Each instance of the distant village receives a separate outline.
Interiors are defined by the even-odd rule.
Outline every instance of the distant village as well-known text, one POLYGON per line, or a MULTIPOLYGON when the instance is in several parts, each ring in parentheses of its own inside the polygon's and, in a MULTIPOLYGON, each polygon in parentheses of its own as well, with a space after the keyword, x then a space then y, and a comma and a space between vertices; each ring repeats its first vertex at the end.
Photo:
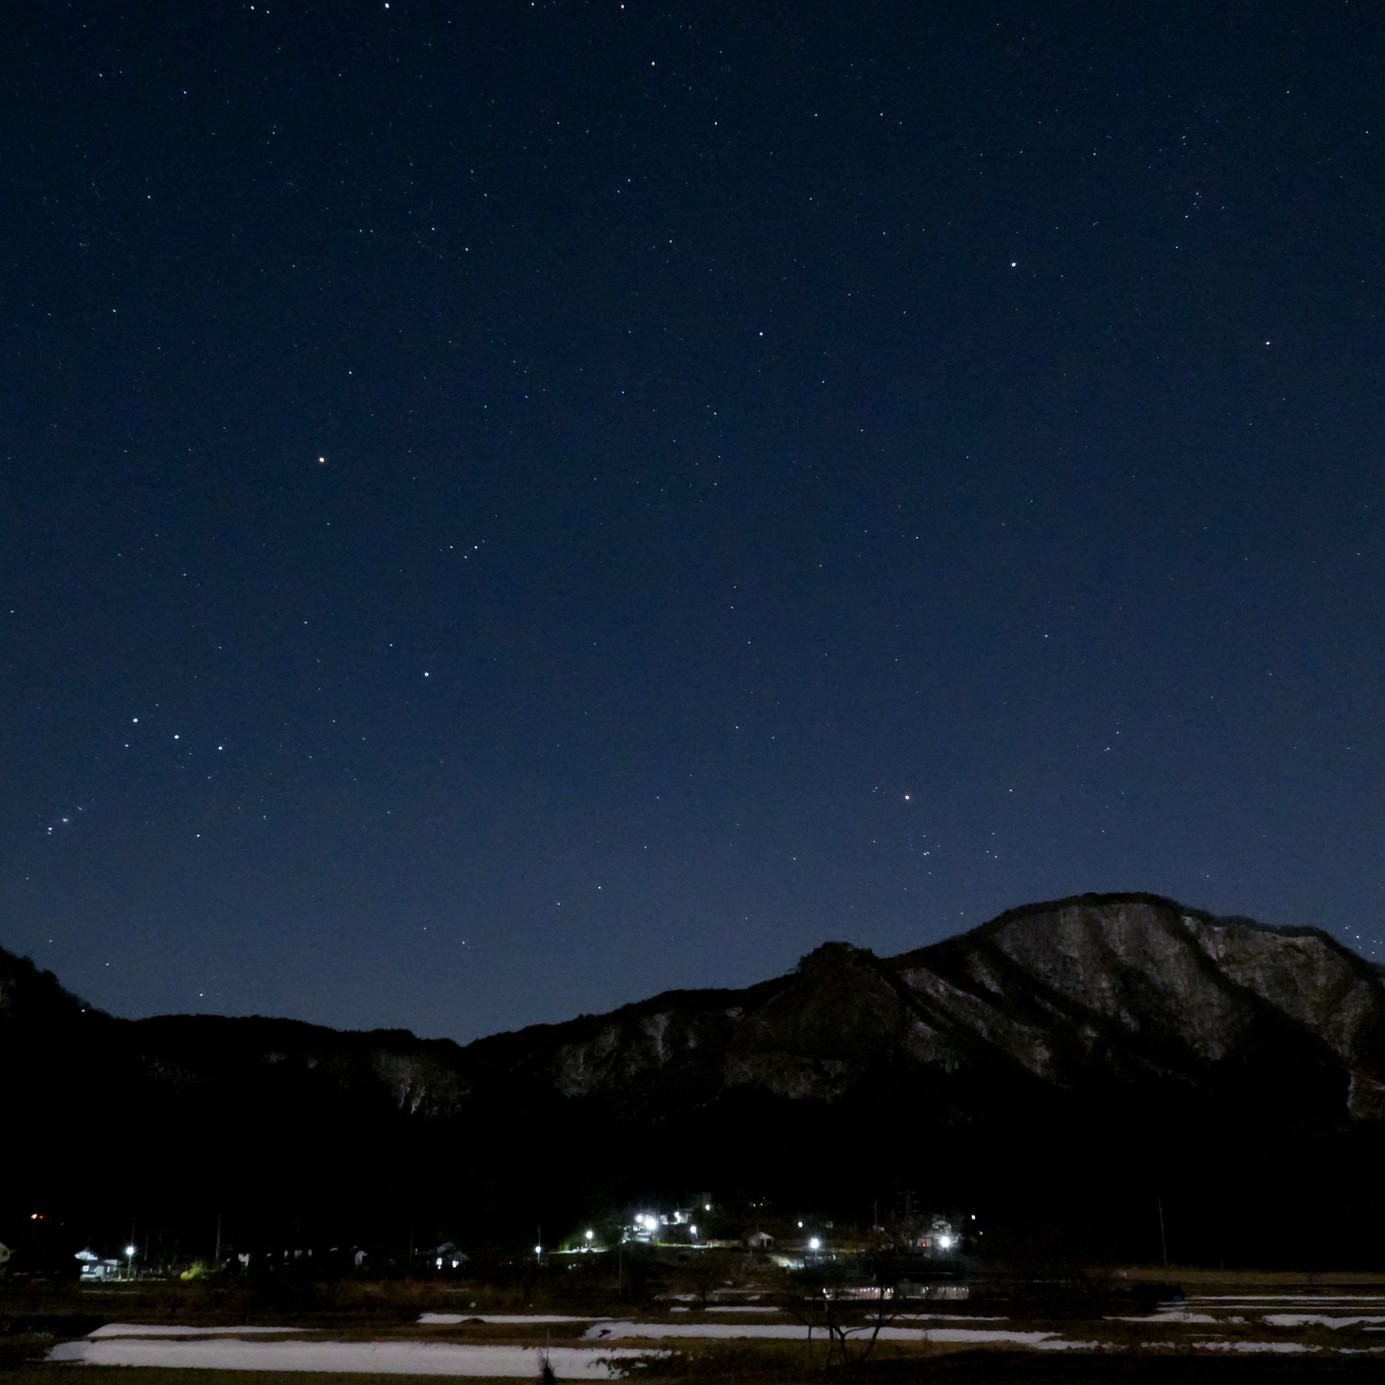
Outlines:
MULTIPOLYGON (((640 1205, 545 1241, 542 1226, 536 1227, 532 1244, 509 1249, 504 1262, 528 1261, 532 1267, 575 1265, 589 1257, 660 1256, 685 1265, 707 1252, 735 1252, 765 1269, 802 1271, 887 1255, 923 1274, 942 1274, 958 1269, 967 1244, 981 1235, 972 1214, 914 1214, 908 1205, 889 1218, 850 1225, 812 1214, 786 1216, 764 1201, 726 1208, 707 1195, 700 1201, 674 1207, 640 1205)), ((137 1218, 122 1245, 86 1238, 72 1250, 72 1229, 55 1226, 44 1212, 34 1212, 10 1245, 0 1244, 0 1275, 48 1274, 90 1283, 294 1272, 324 1278, 464 1278, 476 1270, 474 1251, 450 1239, 436 1243, 324 1245, 296 1239, 240 1245, 218 1221, 214 1241, 198 1256, 153 1230, 141 1235, 137 1218)))

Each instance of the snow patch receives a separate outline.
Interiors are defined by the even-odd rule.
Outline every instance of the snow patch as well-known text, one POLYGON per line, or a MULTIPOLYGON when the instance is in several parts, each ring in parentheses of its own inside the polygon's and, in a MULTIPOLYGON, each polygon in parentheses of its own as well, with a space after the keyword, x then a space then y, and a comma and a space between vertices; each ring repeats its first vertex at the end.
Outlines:
POLYGON ((417 1319, 421 1325, 448 1326, 471 1322, 524 1325, 556 1323, 590 1323, 608 1320, 599 1315, 576 1316, 556 1314, 525 1314, 443 1313, 425 1312, 417 1319))
POLYGON ((1339 1328, 1366 1325, 1376 1325, 1385 1324, 1385 1316, 1332 1316, 1324 1314, 1290 1313, 1271 1313, 1265 1315, 1262 1320, 1266 1325, 1285 1327, 1300 1327, 1313 1325, 1339 1328))
MULTIPOLYGON (((657 1323, 638 1323, 631 1321, 613 1321, 592 1327, 585 1335, 586 1339, 654 1339, 695 1338, 801 1340, 807 1337, 808 1329, 802 1324, 732 1324, 699 1322, 657 1323)), ((1050 1331, 883 1326, 878 1333, 879 1340, 959 1343, 964 1342, 1034 1345, 1051 1339, 1057 1335, 1050 1331)), ((867 1324, 849 1331, 849 1335, 858 1338, 873 1335, 874 1328, 867 1324)), ((826 1336, 822 1328, 814 1328, 814 1337, 826 1336)))
POLYGON ((314 1333, 318 1330, 291 1326, 253 1326, 199 1327, 189 1326, 110 1323, 103 1325, 88 1334, 88 1339, 142 1337, 202 1337, 206 1336, 231 1337, 258 1335, 294 1335, 314 1333))
MULTIPOLYGON (((538 1379, 544 1348, 412 1342, 277 1342, 203 1339, 199 1340, 85 1340, 60 1344, 51 1349, 46 1360, 104 1366, 143 1366, 156 1368, 420 1375, 538 1379)), ((548 1347, 547 1357, 558 1378, 610 1379, 613 1361, 627 1362, 651 1354, 637 1349, 548 1347)))

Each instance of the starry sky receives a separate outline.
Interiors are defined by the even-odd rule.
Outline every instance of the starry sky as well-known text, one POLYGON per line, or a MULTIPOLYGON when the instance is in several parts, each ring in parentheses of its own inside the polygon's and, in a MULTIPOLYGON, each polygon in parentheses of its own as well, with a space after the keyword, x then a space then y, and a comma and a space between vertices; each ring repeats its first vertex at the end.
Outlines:
POLYGON ((1215 911, 1318 926, 1384 960, 1385 414, 1385 14, 1376 3, 996 3, 865 0, 846 5, 561 0, 26 5, 6 18, 0 131, 3 363, 0 386, 0 940, 113 1013, 258 1013, 459 1038, 605 1009, 672 987, 746 984, 782 972, 827 938, 893 953, 936 941, 1018 904, 1090 890, 1152 890, 1215 911))

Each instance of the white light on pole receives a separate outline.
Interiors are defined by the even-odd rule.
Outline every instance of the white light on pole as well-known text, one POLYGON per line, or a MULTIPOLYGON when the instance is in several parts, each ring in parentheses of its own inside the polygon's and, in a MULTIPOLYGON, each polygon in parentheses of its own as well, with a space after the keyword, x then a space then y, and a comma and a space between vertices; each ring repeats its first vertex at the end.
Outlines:
POLYGON ((125 1248, 125 1252, 127 1256, 127 1278, 132 1278, 132 1268, 133 1258, 136 1248, 134 1244, 128 1244, 125 1248))

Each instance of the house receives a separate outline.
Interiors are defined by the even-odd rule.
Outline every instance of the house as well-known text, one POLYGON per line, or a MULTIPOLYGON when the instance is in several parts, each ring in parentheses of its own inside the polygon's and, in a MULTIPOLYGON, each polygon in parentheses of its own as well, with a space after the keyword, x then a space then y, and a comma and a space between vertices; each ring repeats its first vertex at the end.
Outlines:
POLYGON ((115 1258, 102 1258, 87 1247, 75 1254, 75 1258, 80 1264, 80 1279, 84 1282, 100 1281, 128 1277, 128 1263, 115 1258))

